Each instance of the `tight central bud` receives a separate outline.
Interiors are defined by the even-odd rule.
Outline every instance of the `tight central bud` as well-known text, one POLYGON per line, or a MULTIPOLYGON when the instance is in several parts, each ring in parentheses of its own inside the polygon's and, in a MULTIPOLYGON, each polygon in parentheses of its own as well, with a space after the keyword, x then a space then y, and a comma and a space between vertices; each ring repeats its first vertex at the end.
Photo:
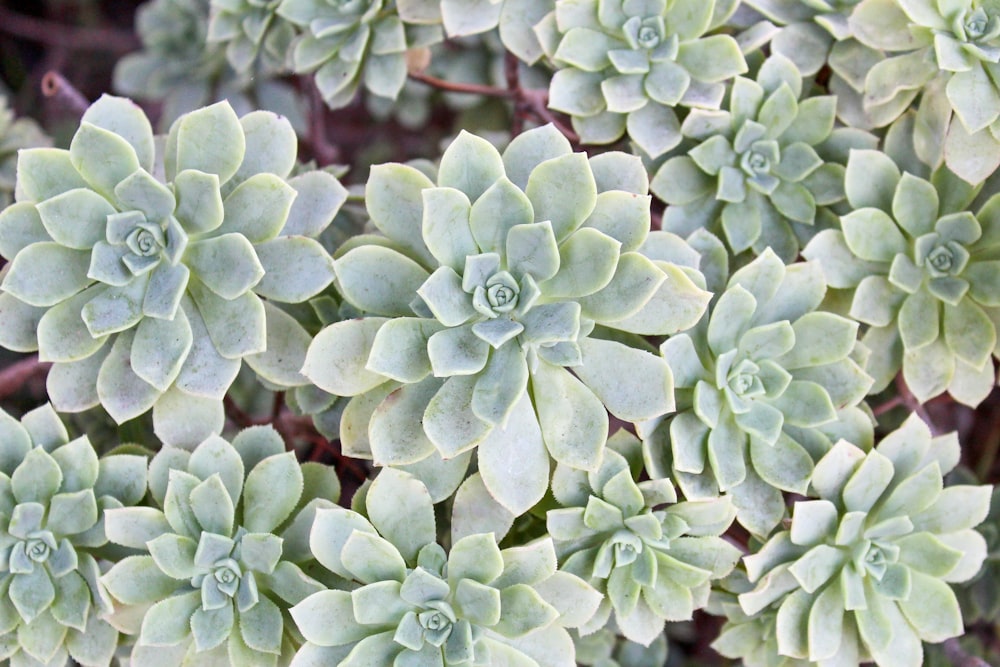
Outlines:
POLYGON ((473 297, 473 305, 477 311, 492 319, 512 311, 517 307, 520 293, 520 287, 514 277, 507 271, 498 271, 489 278, 484 285, 476 287, 473 297))

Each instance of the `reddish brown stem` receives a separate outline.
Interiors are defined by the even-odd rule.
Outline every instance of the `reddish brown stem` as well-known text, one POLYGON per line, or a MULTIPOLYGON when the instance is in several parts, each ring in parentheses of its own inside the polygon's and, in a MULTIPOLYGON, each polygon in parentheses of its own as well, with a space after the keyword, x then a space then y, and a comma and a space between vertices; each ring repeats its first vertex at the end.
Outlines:
POLYGON ((952 663, 956 667, 990 667, 989 663, 982 659, 968 654, 962 647, 957 638, 952 638, 945 641, 943 645, 943 649, 946 656, 952 663))
POLYGON ((439 89, 451 92, 482 95, 491 97, 510 98, 515 96, 515 91, 490 86, 452 82, 442 79, 421 73, 414 72, 410 72, 409 76, 413 79, 439 89))
POLYGON ((33 377, 46 374, 51 366, 51 362, 40 362, 36 354, 18 361, 0 371, 0 399, 4 399, 18 391, 33 377))
POLYGON ((37 18, 15 12, 0 3, 0 32, 23 39, 41 43, 55 47, 69 47, 75 50, 106 51, 124 53, 140 48, 140 43, 133 33, 109 28, 85 28, 37 18))
POLYGON ((941 432, 932 419, 922 403, 915 397, 909 389, 901 373, 896 376, 895 382, 902 404, 915 413, 927 424, 933 435, 941 435, 941 432))
POLYGON ((63 76, 55 70, 49 70, 42 78, 40 87, 44 96, 53 100, 58 104, 78 116, 82 116, 90 105, 89 101, 63 76))

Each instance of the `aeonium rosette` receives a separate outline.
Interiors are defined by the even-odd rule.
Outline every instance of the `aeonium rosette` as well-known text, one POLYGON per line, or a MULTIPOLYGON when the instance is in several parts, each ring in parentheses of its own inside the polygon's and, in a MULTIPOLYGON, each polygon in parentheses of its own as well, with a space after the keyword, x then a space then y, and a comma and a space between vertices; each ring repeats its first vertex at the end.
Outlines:
POLYGON ((336 261, 337 288, 365 317, 335 324, 320 332, 309 349, 304 371, 321 389, 354 398, 345 410, 340 432, 348 450, 384 465, 417 466, 441 482, 437 500, 449 495, 460 482, 473 448, 478 447, 479 470, 488 489, 507 509, 520 514, 541 499, 548 485, 549 457, 579 469, 598 467, 608 428, 607 410, 626 421, 650 419, 673 409, 672 381, 666 363, 645 350, 608 339, 613 335, 672 333, 695 323, 710 296, 699 287, 698 254, 677 236, 649 232, 648 179, 639 159, 614 152, 592 158, 573 152, 565 138, 550 126, 523 133, 501 154, 487 142, 464 132, 443 155, 436 185, 415 168, 396 164, 374 168, 365 193, 372 221, 386 237, 358 237, 336 261))
POLYGON ((126 99, 104 96, 87 110, 68 150, 44 148, 19 153, 17 202, 0 213, 0 253, 11 260, 0 285, 0 345, 19 351, 38 351, 42 360, 56 362, 48 378, 48 392, 57 409, 76 412, 101 403, 118 423, 153 409, 158 434, 172 443, 191 446, 223 426, 221 399, 245 360, 265 379, 286 386, 307 383, 297 372, 309 335, 273 303, 302 301, 321 291, 333 278, 331 258, 315 238, 328 224, 347 194, 331 175, 315 172, 288 179, 295 162, 297 139, 288 121, 268 112, 253 112, 240 119, 225 102, 184 115, 173 124, 161 154, 157 155, 149 122, 139 108, 126 99), (299 356, 269 354, 268 340, 300 342, 299 356))

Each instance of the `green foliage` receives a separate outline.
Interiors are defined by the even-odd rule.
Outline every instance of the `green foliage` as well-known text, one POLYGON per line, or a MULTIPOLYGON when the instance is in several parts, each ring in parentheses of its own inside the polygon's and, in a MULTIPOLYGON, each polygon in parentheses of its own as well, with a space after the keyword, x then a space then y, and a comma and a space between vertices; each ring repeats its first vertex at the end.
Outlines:
POLYGON ((349 590, 328 590, 311 595, 291 610, 307 642, 291 664, 295 667, 323 664, 344 667, 374 664, 445 665, 536 664, 542 667, 565 664, 566 652, 572 653, 572 639, 564 627, 577 627, 594 613, 601 596, 578 577, 556 570, 556 556, 550 538, 502 551, 490 533, 469 535, 455 542, 448 553, 437 543, 432 497, 425 486, 406 472, 388 469, 381 472, 364 496, 368 517, 350 509, 334 508, 317 511, 310 539, 316 558, 333 573, 353 583, 349 590))
POLYGON ((242 431, 231 443, 217 437, 208 438, 191 452, 165 447, 151 461, 149 470, 150 492, 158 506, 116 509, 105 512, 109 540, 140 553, 118 561, 101 579, 118 604, 110 621, 125 632, 139 635, 130 656, 135 665, 211 665, 221 661, 236 665, 272 666, 287 663, 299 643, 286 610, 327 585, 305 573, 310 564, 309 531, 317 512, 333 507, 340 485, 333 470, 314 464, 307 469, 300 466, 273 429, 260 427, 242 431))
MULTIPOLYGON (((615 627, 628 639, 648 647, 663 631, 664 621, 689 620, 694 610, 706 604, 711 580, 727 575, 741 555, 738 549, 721 538, 735 516, 735 508, 727 497, 679 503, 669 479, 635 482, 627 458, 609 448, 598 471, 587 473, 558 465, 553 478, 553 494, 563 507, 547 512, 547 527, 562 561, 562 569, 590 581, 604 596, 595 617, 580 630, 585 634, 603 627, 614 610, 615 627)), ((630 439, 637 445, 634 437, 623 434, 612 439, 630 439)))
POLYGON ((366 192, 367 209, 384 237, 362 237, 336 260, 337 287, 347 301, 368 316, 326 327, 311 344, 303 372, 329 393, 354 397, 343 413, 342 434, 349 451, 384 465, 408 466, 442 458, 448 463, 422 467, 438 477, 436 501, 450 494, 461 480, 472 449, 477 447, 479 468, 488 491, 511 512, 522 513, 540 500, 548 486, 549 458, 581 469, 597 469, 608 429, 607 410, 624 419, 643 421, 672 409, 671 375, 665 363, 651 353, 591 334, 596 327, 635 334, 663 334, 689 327, 701 316, 709 295, 695 284, 703 278, 661 258, 694 253, 678 237, 650 233, 645 174, 637 160, 615 152, 589 160, 549 126, 524 133, 501 154, 484 140, 462 133, 443 155, 436 185, 415 168, 397 164, 373 168, 366 192), (622 371, 643 381, 632 382, 622 371))
POLYGON ((0 656, 12 664, 65 664, 69 658, 85 666, 108 664, 119 642, 118 630, 106 621, 113 603, 100 580, 108 541, 103 511, 135 505, 144 498, 146 486, 146 458, 134 455, 110 455, 100 459, 85 435, 72 441, 55 411, 47 404, 30 412, 19 421, 0 410, 0 510, 2 514, 0 584, 0 614, 3 620, 0 630, 0 656))
POLYGON ((968 210, 976 190, 961 186, 945 168, 936 172, 930 181, 902 172, 887 155, 874 151, 853 151, 847 165, 846 195, 854 210, 841 218, 842 230, 823 230, 802 253, 820 263, 830 286, 853 290, 850 316, 870 326, 862 339, 876 361, 868 369, 875 379, 874 392, 884 388, 900 368, 913 394, 924 401, 947 390, 958 401, 975 406, 983 400, 995 383, 991 356, 997 343, 996 325, 997 285, 1000 273, 996 260, 998 222, 995 215, 1000 200, 991 197, 975 214, 968 210))
POLYGON ((550 107, 571 115, 575 131, 588 143, 611 143, 626 133, 646 153, 656 158, 681 142, 680 123, 674 107, 719 108, 726 91, 724 83, 748 69, 738 44, 729 34, 712 34, 724 17, 715 16, 717 0, 657 0, 652 2, 556 0, 554 11, 544 17, 535 29, 546 52, 558 69, 550 85, 550 107))
POLYGON ((695 144, 685 155, 671 158, 660 167, 650 184, 654 193, 671 205, 664 216, 664 228, 686 236, 701 227, 721 232, 735 255, 751 248, 756 255, 770 248, 787 263, 798 255, 800 239, 827 211, 823 209, 844 200, 844 166, 821 156, 836 145, 837 152, 876 145, 874 137, 834 129, 836 102, 835 96, 813 96, 799 103, 803 90, 801 75, 792 62, 781 56, 773 56, 760 67, 756 82, 741 77, 734 80, 728 112, 692 110, 680 128, 682 135, 695 144))
POLYGON ((298 371, 309 337, 299 323, 259 297, 276 302, 300 302, 317 294, 333 279, 332 260, 315 238, 328 224, 347 195, 334 177, 320 171, 287 179, 295 161, 295 135, 287 121, 267 112, 254 112, 240 119, 225 102, 183 116, 172 127, 162 152, 155 151, 152 130, 144 114, 128 99, 105 96, 88 109, 69 149, 31 149, 20 153, 18 201, 0 214, 0 253, 12 260, 2 282, 4 317, 0 333, 5 347, 22 351, 38 350, 42 359, 57 363, 48 380, 50 396, 60 410, 79 411, 100 403, 119 424, 153 408, 159 436, 174 444, 192 446, 223 427, 222 398, 245 359, 265 379, 286 386, 308 384, 298 371), (152 174, 163 174, 166 184, 152 174))
MULTIPOLYGON (((955 437, 933 438, 927 426, 914 416, 867 454, 845 440, 838 443, 817 465, 811 481, 816 500, 798 501, 794 506, 790 529, 776 534, 756 553, 743 559, 755 588, 738 596, 744 613, 751 616, 769 607, 777 609, 776 636, 779 653, 812 661, 832 660, 853 664, 869 655, 879 667, 921 665, 923 658, 921 642, 940 642, 963 633, 961 611, 949 583, 967 581, 978 571, 986 555, 986 541, 972 528, 984 520, 989 508, 991 487, 966 485, 943 488, 942 476, 958 462, 959 448, 955 437)), ((726 650, 743 653, 754 649, 749 633, 729 640, 726 650)))
MULTIPOLYGON (((133 101, 105 95, 84 111, 74 134, 50 122, 79 103, 71 87, 53 85, 43 117, 58 149, 31 123, 0 107, 0 346, 32 356, 0 373, 0 395, 13 415, 49 399, 19 419, 0 414, 0 657, 14 667, 243 665, 269 667, 664 667, 705 666, 740 660, 750 667, 939 665, 964 651, 989 658, 998 624, 998 506, 995 402, 1000 295, 1000 0, 147 0, 135 17, 141 50, 117 61, 116 87, 153 104, 163 136, 133 101), (54 410, 83 414, 67 430, 54 410)), ((80 4, 85 48, 113 52, 130 36, 102 22, 102 4, 80 4)), ((20 51, 4 44, 3 76, 22 77, 20 51)), ((31 107, 31 91, 18 90, 19 109, 31 107)))
POLYGON ((767 536, 785 515, 781 490, 804 494, 815 462, 840 438, 848 438, 868 448, 872 441, 871 421, 858 406, 872 383, 864 369, 867 353, 857 345, 857 323, 818 309, 826 288, 817 263, 800 263, 786 268, 770 250, 735 273, 713 307, 706 325, 668 339, 660 348, 676 379, 677 413, 647 432, 644 444, 650 474, 656 478, 675 479, 687 498, 715 498, 722 490, 730 493, 738 509, 739 522, 756 535, 767 536))
POLYGON ((12 203, 15 191, 17 152, 23 148, 39 147, 49 145, 51 141, 31 118, 16 118, 13 110, 9 108, 7 99, 0 91, 0 210, 12 203))

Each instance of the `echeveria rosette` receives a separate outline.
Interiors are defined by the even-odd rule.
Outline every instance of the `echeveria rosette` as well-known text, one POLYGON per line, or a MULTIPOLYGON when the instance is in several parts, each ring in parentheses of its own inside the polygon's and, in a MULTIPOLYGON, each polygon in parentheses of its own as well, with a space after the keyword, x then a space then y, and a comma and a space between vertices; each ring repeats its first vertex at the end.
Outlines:
POLYGON ((293 70, 300 73, 313 73, 315 83, 327 105, 334 109, 348 106, 362 85, 370 93, 394 100, 404 85, 407 75, 406 53, 409 48, 427 46, 441 39, 440 18, 432 15, 415 24, 405 24, 393 2, 382 0, 283 0, 276 11, 280 16, 304 31, 294 42, 291 57, 293 70))
POLYGON ((597 608, 601 596, 577 576, 556 570, 556 553, 549 538, 501 551, 492 533, 472 534, 456 540, 448 553, 438 544, 432 496, 423 484, 404 471, 385 469, 377 476, 360 503, 368 516, 344 508, 318 509, 309 542, 318 561, 335 574, 353 583, 351 590, 328 590, 311 595, 292 609, 292 615, 307 641, 291 664, 295 667, 322 665, 349 667, 364 665, 435 665, 442 667, 517 664, 557 667, 573 666, 573 642, 565 627, 576 627, 588 620, 597 608))
POLYGON ((102 618, 112 611, 112 602, 100 581, 107 541, 103 510, 138 504, 146 493, 146 457, 120 454, 99 458, 86 436, 70 441, 67 431, 49 404, 26 414, 19 422, 0 410, 0 619, 0 658, 12 665, 64 665, 71 659, 87 667, 108 666, 119 642, 119 632, 102 618))
POLYGON ((214 435, 191 451, 164 447, 149 464, 149 490, 157 506, 108 510, 105 516, 108 537, 112 542, 143 553, 121 559, 101 578, 117 604, 110 621, 129 634, 139 635, 130 655, 133 664, 160 666, 228 664, 271 667, 288 662, 301 641, 286 610, 336 580, 326 576, 321 582, 309 574, 315 565, 309 547, 309 532, 317 510, 333 507, 340 490, 334 469, 314 463, 300 464, 271 427, 256 427, 242 431, 230 443, 214 435))
POLYGON ((706 611, 711 614, 725 617, 726 621, 721 628, 718 637, 710 644, 714 650, 725 657, 735 660, 741 660, 746 667, 809 667, 813 662, 780 654, 777 639, 777 620, 778 604, 773 604, 751 615, 744 612, 739 603, 738 595, 753 590, 754 586, 748 579, 743 567, 738 567, 729 575, 716 584, 710 596, 706 611))
POLYGON ((852 151, 845 180, 847 197, 854 210, 841 218, 842 230, 823 230, 802 252, 820 264, 830 287, 853 290, 850 316, 870 326, 862 339, 873 352, 868 370, 875 379, 872 391, 882 391, 901 367, 908 386, 922 402, 947 390, 956 400, 974 406, 984 399, 995 383, 991 358, 997 342, 996 324, 1000 319, 1000 263, 1000 199, 992 197, 975 214, 966 210, 976 193, 942 167, 928 181, 901 171, 887 155, 873 151, 852 151))
POLYGON ((971 183, 981 182, 1000 165, 1000 158, 995 157, 1000 144, 1000 88, 996 82, 1000 72, 1000 6, 991 0, 864 0, 852 15, 850 23, 856 38, 869 46, 889 52, 889 58, 872 66, 865 79, 864 109, 881 125, 888 124, 920 97, 915 147, 920 158, 933 168, 944 162, 957 174, 971 183))
POLYGON ((287 70, 287 59, 291 43, 295 36, 295 28, 275 13, 282 0, 212 0, 206 38, 209 43, 217 43, 225 46, 226 57, 230 65, 239 73, 249 71, 259 64, 262 72, 280 74, 287 70))
POLYGON ((680 123, 675 107, 717 109, 722 102, 728 81, 748 68, 736 40, 728 34, 710 34, 736 6, 732 3, 713 0, 585 0, 556 0, 555 9, 534 28, 546 53, 557 68, 549 89, 549 108, 569 114, 582 142, 600 144, 613 142, 626 133, 649 157, 658 157, 681 142, 680 123), (723 16, 717 16, 717 8, 725 10, 723 16))
POLYGON ((857 344, 857 322, 819 309, 827 290, 817 263, 798 263, 786 267, 770 250, 735 273, 711 310, 707 325, 671 337, 660 346, 675 378, 677 414, 642 428, 647 466, 652 478, 674 478, 687 499, 714 497, 723 491, 730 493, 738 510, 737 520, 753 534, 765 538, 784 516, 785 504, 780 490, 804 494, 814 463, 840 438, 849 436, 864 445, 872 444, 872 423, 860 405, 873 381, 865 372, 866 353, 857 344))
POLYGON ((614 624, 626 638, 648 647, 664 630, 664 622, 689 620, 695 610, 706 605, 712 580, 728 575, 742 553, 721 537, 733 520, 736 511, 728 497, 679 503, 671 481, 663 479, 635 483, 628 459, 609 447, 598 470, 589 473, 558 466, 553 477, 553 494, 562 507, 547 512, 547 527, 560 558, 561 571, 572 573, 591 583, 604 596, 595 616, 579 630, 584 635, 602 628, 614 611, 614 624))
POLYGON ((414 168, 393 164, 373 168, 367 187, 367 205, 374 224, 389 238, 361 237, 336 259, 337 286, 346 300, 369 316, 333 325, 320 332, 309 349, 304 371, 321 389, 353 399, 345 411, 340 434, 347 450, 385 465, 419 465, 438 476, 449 470, 455 483, 441 493, 431 490, 437 501, 449 496, 461 481, 472 449, 478 447, 478 466, 487 488, 509 510, 519 515, 541 500, 548 485, 549 458, 582 469, 596 469, 607 438, 608 411, 631 422, 663 415, 674 407, 668 365, 650 352, 612 340, 613 336, 669 334, 698 321, 710 296, 692 280, 704 280, 695 270, 671 262, 697 261, 697 253, 675 235, 649 232, 650 213, 646 174, 638 158, 614 152, 591 158, 572 151, 566 139, 550 125, 521 134, 502 154, 486 141, 465 132, 444 152, 436 184, 414 168))
POLYGON ((135 28, 142 45, 142 50, 123 56, 115 65, 113 86, 116 92, 135 98, 163 103, 158 126, 164 132, 181 115, 220 100, 227 100, 242 114, 263 108, 284 115, 300 133, 305 126, 304 105, 296 91, 286 83, 252 71, 237 72, 228 64, 225 46, 208 42, 210 0, 150 0, 139 7, 136 13, 135 28))
POLYGON ((555 7, 555 0, 487 0, 483 2, 470 3, 463 0, 441 0, 432 4, 427 0, 406 0, 397 3, 405 20, 404 6, 415 4, 423 5, 438 4, 440 17, 445 31, 449 38, 485 33, 496 28, 506 50, 514 54, 525 63, 534 64, 543 56, 544 52, 532 28, 555 7))
POLYGON ((793 63, 782 56, 772 56, 760 68, 756 82, 740 77, 732 84, 728 111, 692 110, 680 128, 683 135, 697 144, 683 155, 670 158, 659 168, 651 182, 651 190, 668 204, 663 220, 664 229, 686 236, 702 227, 721 232, 734 255, 750 249, 757 255, 769 247, 786 262, 794 261, 799 252, 800 238, 816 221, 818 210, 843 200, 843 165, 827 161, 817 151, 833 134, 837 99, 833 96, 810 97, 800 101, 803 79, 793 63))
POLYGON ((852 38, 848 18, 859 0, 746 0, 745 4, 780 26, 768 41, 771 53, 788 57, 805 76, 812 76, 819 71, 831 56, 831 49, 836 49, 838 42, 852 38))
POLYGON ((275 302, 300 302, 318 293, 333 279, 332 258, 314 238, 327 226, 347 194, 331 175, 316 171, 287 180, 295 160, 297 141, 289 122, 269 112, 254 112, 239 119, 226 102, 184 116, 172 126, 163 155, 155 156, 152 130, 143 112, 127 99, 105 96, 86 111, 69 149, 31 149, 20 152, 17 201, 0 215, 0 253, 12 260, 2 280, 0 340, 8 349, 39 352, 41 359, 56 362, 47 380, 50 398, 61 411, 79 411, 101 404, 119 424, 152 409, 160 438, 175 444, 192 446, 223 425, 222 397, 245 359, 264 378, 288 386, 308 384, 298 372, 309 337, 299 324, 260 296, 275 302))
POLYGON ((35 121, 28 117, 16 118, 13 109, 9 108, 7 97, 0 92, 0 210, 13 202, 16 179, 16 160, 18 151, 23 148, 39 147, 51 145, 51 141, 35 121))
POLYGON ((958 462, 960 450, 955 434, 933 438, 927 426, 914 415, 868 453, 842 440, 816 465, 811 484, 815 499, 795 502, 789 529, 775 534, 758 552, 743 559, 755 589, 738 596, 744 612, 751 616, 772 605, 778 605, 776 630, 778 650, 783 655, 829 664, 855 664, 872 659, 879 667, 916 667, 923 662, 922 641, 937 643, 965 632, 958 603, 949 584, 969 580, 980 568, 987 551, 983 538, 973 528, 987 516, 991 487, 964 485, 943 488, 942 476, 958 462))
POLYGON ((574 640, 577 664, 586 667, 661 667, 666 663, 668 652, 668 642, 664 633, 660 635, 647 647, 620 636, 612 622, 610 628, 606 627, 585 636, 580 636, 575 632, 571 633, 574 640))

